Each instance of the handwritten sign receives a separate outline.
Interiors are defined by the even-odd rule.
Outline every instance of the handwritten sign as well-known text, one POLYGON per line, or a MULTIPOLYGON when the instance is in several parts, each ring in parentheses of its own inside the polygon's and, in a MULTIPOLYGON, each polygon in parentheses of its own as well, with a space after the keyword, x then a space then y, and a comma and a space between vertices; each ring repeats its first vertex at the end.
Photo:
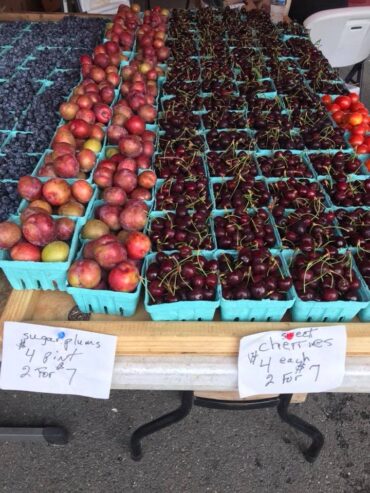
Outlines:
POLYGON ((339 387, 343 380, 345 368, 346 342, 346 326, 329 326, 327 327, 310 327, 288 331, 277 331, 265 332, 247 336, 241 339, 238 364, 238 385, 241 398, 261 394, 292 393, 320 392, 339 387))
POLYGON ((72 394, 105 399, 109 398, 114 362, 116 342, 116 337, 97 333, 14 322, 5 322, 4 327, 3 348, 0 381, 1 389, 33 391, 57 394, 72 394))

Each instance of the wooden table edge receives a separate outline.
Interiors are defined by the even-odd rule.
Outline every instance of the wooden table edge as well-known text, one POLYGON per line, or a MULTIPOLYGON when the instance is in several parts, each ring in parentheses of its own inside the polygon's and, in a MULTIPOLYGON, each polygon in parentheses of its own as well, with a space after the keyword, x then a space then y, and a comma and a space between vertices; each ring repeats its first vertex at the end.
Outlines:
MULTIPOLYGON (((34 309, 39 299, 43 294, 39 291, 20 291, 12 290, 0 319, 0 343, 2 339, 3 325, 5 321, 21 321, 39 325, 45 325, 98 332, 117 336, 117 355, 199 354, 206 355, 236 355, 239 350, 240 339, 244 336, 260 332, 276 330, 287 330, 303 327, 340 325, 341 323, 271 322, 224 322, 220 321, 200 322, 184 322, 180 321, 166 322, 157 322, 145 320, 136 320, 124 319, 116 321, 106 320, 75 321, 63 320, 38 320, 34 316, 34 309)), ((352 323, 342 323, 346 325, 348 337, 347 344, 347 356, 370 355, 370 323, 352 323)))

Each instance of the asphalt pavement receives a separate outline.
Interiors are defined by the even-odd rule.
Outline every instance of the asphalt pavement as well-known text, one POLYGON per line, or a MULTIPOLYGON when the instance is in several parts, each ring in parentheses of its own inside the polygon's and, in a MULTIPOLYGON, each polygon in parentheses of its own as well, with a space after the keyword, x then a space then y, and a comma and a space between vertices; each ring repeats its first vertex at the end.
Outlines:
POLYGON ((144 440, 144 455, 141 462, 132 462, 128 449, 129 436, 137 426, 175 408, 180 400, 177 392, 113 391, 109 400, 95 400, 86 398, 48 395, 3 391, 1 395, 0 423, 23 425, 58 424, 67 427, 71 440, 65 447, 26 443, 0 443, 0 491, 15 493, 63 493, 67 492, 112 493, 132 492, 153 493, 253 493, 312 493, 370 493, 370 399, 368 395, 329 394, 311 395, 305 403, 292 406, 294 412, 317 426, 325 435, 325 446, 319 459, 313 464, 306 462, 299 449, 308 444, 307 439, 279 420, 275 409, 248 411, 221 411, 195 407, 185 420, 144 440))

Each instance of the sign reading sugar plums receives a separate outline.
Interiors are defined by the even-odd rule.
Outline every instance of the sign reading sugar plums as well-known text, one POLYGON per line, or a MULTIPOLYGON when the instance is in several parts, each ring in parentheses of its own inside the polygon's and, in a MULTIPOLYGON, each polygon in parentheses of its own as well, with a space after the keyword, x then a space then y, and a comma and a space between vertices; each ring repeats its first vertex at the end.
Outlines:
POLYGON ((286 331, 272 331, 255 334, 241 338, 238 363, 238 381, 239 393, 241 398, 262 394, 299 393, 318 392, 331 390, 340 386, 344 378, 347 334, 345 326, 339 325, 338 326, 316 327, 308 327, 286 331))
POLYGON ((5 322, 4 329, 0 384, 2 389, 77 395, 105 399, 109 399, 116 346, 116 337, 99 333, 14 322, 5 322))

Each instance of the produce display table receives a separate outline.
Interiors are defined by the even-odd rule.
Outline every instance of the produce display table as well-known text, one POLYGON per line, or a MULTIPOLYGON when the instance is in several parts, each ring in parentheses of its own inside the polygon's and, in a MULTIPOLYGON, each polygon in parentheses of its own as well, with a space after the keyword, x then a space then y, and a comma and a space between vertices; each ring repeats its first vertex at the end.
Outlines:
MULTIPOLYGON (((133 459, 141 458, 141 438, 182 419, 190 412, 193 403, 209 407, 235 409, 267 407, 276 407, 282 420, 311 437, 312 443, 305 453, 307 460, 313 461, 318 455, 323 444, 323 437, 317 429, 290 413, 288 409, 291 402, 304 400, 304 396, 285 395, 239 400, 237 394, 237 360, 240 338, 259 332, 336 324, 332 323, 293 322, 287 317, 280 322, 223 322, 218 313, 213 321, 172 322, 152 321, 141 299, 134 316, 127 318, 96 313, 84 314, 79 311, 71 295, 60 291, 12 290, 0 317, 0 343, 2 339, 3 322, 16 321, 110 334, 117 336, 117 349, 111 389, 172 390, 181 391, 181 404, 178 409, 136 430, 132 436, 131 451, 133 459)), ((332 392, 370 392, 370 324, 355 320, 346 324, 348 338, 345 376, 342 385, 332 392)), ((47 431, 40 429, 15 432, 17 437, 43 439, 52 443, 66 443, 65 430, 52 428, 47 431)), ((64 14, 0 14, 0 20, 56 20, 64 14)), ((9 438, 9 431, 0 428, 0 436, 9 438)))
MULTIPOLYGON (((271 330, 286 330, 303 326, 324 325, 294 322, 262 323, 224 322, 216 320, 212 322, 151 322, 141 304, 134 317, 128 320, 113 316, 94 314, 87 316, 77 309, 71 296, 66 293, 49 291, 13 291, 0 318, 0 330, 2 331, 4 321, 23 321, 40 325, 46 325, 105 333, 117 336, 117 352, 112 381, 112 389, 161 390, 181 391, 182 399, 180 408, 138 429, 133 435, 131 446, 132 457, 137 460, 142 456, 140 441, 143 437, 186 417, 191 410, 193 403, 207 407, 238 410, 277 406, 280 417, 289 424, 312 438, 312 444, 304 453, 307 460, 312 461, 316 459, 323 445, 323 437, 316 428, 288 412, 289 402, 303 402, 305 396, 266 396, 240 401, 237 394, 237 357, 240 338, 257 332, 271 330)), ((370 339, 369 324, 349 323, 347 327, 348 337, 345 377, 340 388, 333 389, 333 392, 370 392, 370 339)), ((61 435, 52 428, 48 439, 43 430, 38 436, 52 443, 64 443, 66 439, 64 429, 61 435)), ((29 439, 35 440, 34 432, 31 428, 31 435, 27 435, 29 439)))
MULTIPOLYGON (((333 325, 321 323, 281 322, 258 322, 253 323, 212 321, 213 322, 152 322, 140 303, 135 316, 126 320, 119 317, 99 314, 91 314, 90 318, 75 309, 75 304, 70 294, 54 291, 13 291, 1 316, 1 325, 5 321, 21 321, 109 334, 117 336, 117 353, 112 385, 114 389, 182 390, 231 392, 237 390, 237 357, 240 339, 244 336, 263 331, 274 330, 287 330, 304 326, 333 325)), ((334 392, 370 392, 370 337, 369 324, 359 323, 347 323, 348 339, 346 369, 346 375, 342 386, 334 392)))

